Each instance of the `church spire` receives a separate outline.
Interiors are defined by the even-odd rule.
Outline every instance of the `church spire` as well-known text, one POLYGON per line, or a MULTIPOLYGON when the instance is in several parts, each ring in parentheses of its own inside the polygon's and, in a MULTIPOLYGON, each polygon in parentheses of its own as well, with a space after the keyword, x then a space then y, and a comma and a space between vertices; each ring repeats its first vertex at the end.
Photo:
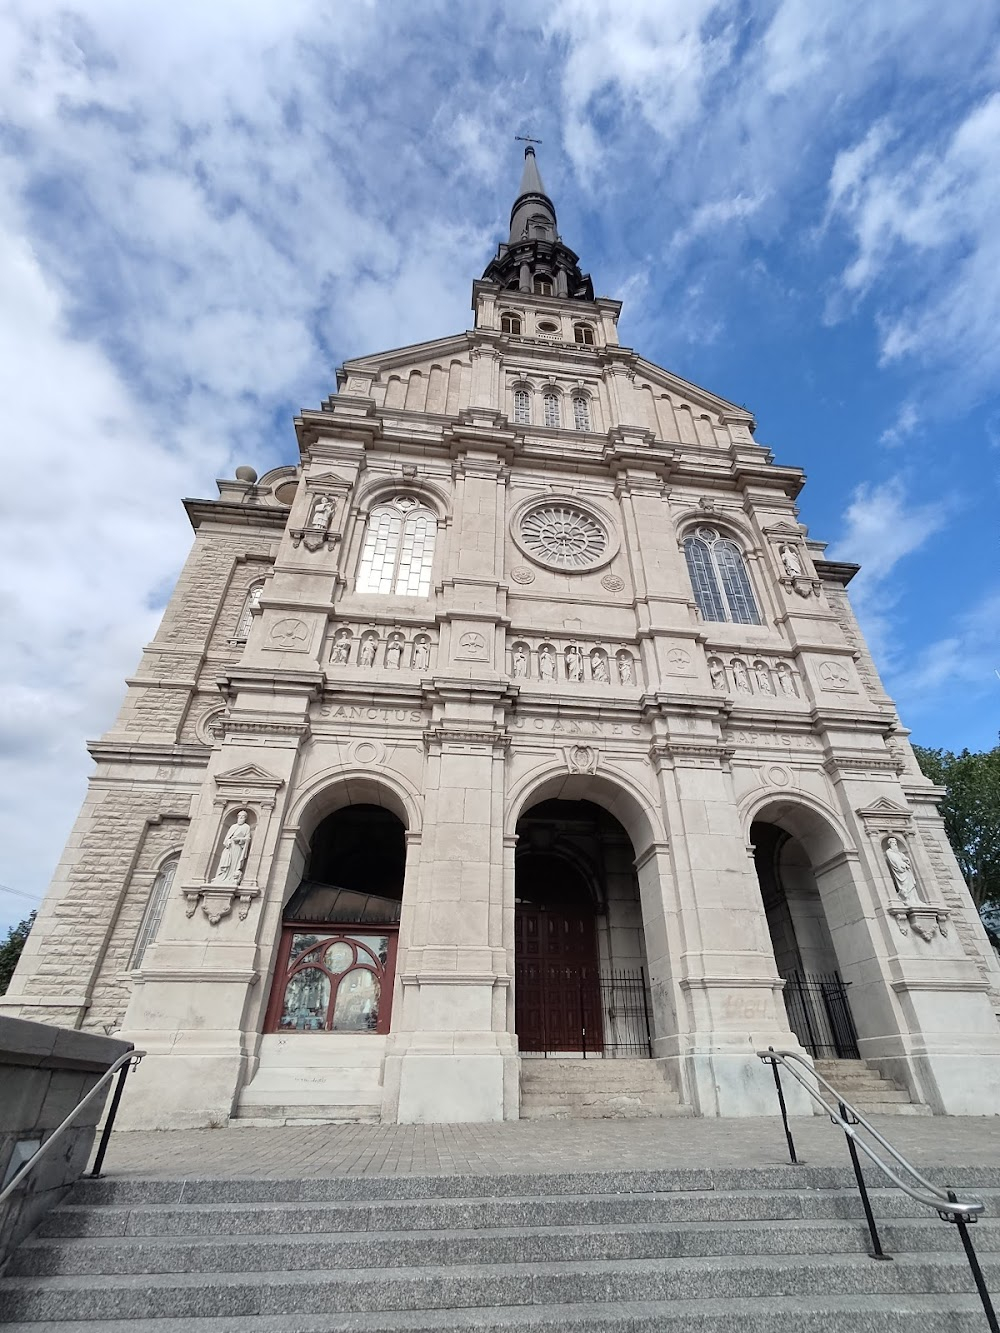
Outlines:
POLYGON ((593 300, 593 287, 589 276, 581 272, 576 254, 563 244, 558 232, 555 208, 543 185, 533 145, 529 143, 524 150, 524 164, 518 193, 511 211, 509 241, 499 246, 497 255, 484 272, 484 280, 495 282, 505 288, 533 292, 538 295, 587 300, 593 300))

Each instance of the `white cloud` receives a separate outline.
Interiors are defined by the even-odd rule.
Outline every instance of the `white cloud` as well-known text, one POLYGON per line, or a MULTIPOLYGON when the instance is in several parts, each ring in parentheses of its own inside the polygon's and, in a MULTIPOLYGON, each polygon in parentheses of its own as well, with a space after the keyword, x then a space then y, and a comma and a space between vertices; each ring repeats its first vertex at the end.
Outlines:
POLYGON ((902 403, 892 424, 883 431, 879 438, 879 442, 891 448, 901 444, 918 430, 921 423, 921 413, 912 400, 907 400, 902 403))
POLYGON ((955 617, 948 634, 926 645, 894 677, 893 686, 902 707, 918 717, 925 716, 928 710, 946 691, 960 689, 966 702, 988 698, 995 732, 1000 698, 1000 679, 996 676, 1000 666, 1000 587, 994 586, 955 617))

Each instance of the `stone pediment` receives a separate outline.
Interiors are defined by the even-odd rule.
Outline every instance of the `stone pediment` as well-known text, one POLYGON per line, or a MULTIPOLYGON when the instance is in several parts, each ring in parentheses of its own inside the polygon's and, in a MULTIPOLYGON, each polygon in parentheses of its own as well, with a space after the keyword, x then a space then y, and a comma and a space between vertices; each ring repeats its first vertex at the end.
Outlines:
POLYGON ((730 422, 745 423, 751 430, 755 425, 755 417, 747 409, 722 398, 708 390, 685 380, 664 368, 638 357, 635 364, 637 377, 641 377, 653 387, 663 390, 693 408, 715 414, 730 422))
POLYGON ((275 790, 284 785, 284 780, 255 764, 251 763, 237 768, 220 773, 215 776, 216 785, 220 787, 232 787, 275 790))
POLYGON ((345 362, 338 375, 338 382, 348 380, 352 376, 363 376, 378 377, 383 371, 405 376, 412 370, 425 371, 435 364, 442 364, 442 358, 447 358, 444 367, 452 360, 469 361, 469 336, 463 333, 444 338, 372 354, 345 362))
POLYGON ((912 812, 906 807, 886 797, 881 797, 870 805, 856 809, 857 814, 868 827, 896 828, 909 824, 912 819, 912 812))
POLYGON ((764 528, 764 532, 769 536, 780 537, 799 538, 801 535, 801 529, 796 525, 783 521, 778 523, 764 528))

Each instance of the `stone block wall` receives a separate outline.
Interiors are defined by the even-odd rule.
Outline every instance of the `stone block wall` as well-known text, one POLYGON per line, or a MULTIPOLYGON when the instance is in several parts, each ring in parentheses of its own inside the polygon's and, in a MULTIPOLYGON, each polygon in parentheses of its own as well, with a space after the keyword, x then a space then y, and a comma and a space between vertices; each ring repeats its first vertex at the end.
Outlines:
MULTIPOLYGON (((116 1060, 132 1048, 132 1043, 12 1018, 0 1018, 0 1161, 0 1179, 5 1180, 19 1142, 29 1154, 33 1146, 45 1141, 116 1060)), ((58 1145, 39 1164, 0 1209, 0 1264, 84 1173, 107 1096, 98 1095, 66 1132, 58 1145)))

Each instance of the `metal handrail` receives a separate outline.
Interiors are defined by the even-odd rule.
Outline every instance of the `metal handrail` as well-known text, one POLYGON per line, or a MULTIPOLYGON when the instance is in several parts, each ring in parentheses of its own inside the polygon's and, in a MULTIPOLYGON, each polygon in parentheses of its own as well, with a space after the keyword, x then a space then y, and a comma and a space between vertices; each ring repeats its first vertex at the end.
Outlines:
POLYGON ((779 1065, 786 1069, 845 1134, 872 1244, 871 1257, 877 1260, 892 1259, 883 1251, 857 1152, 858 1148, 900 1189, 920 1204, 934 1209, 942 1220, 956 1225, 991 1332, 1000 1333, 1000 1328, 968 1230, 985 1210, 984 1202, 974 1198, 960 1200, 954 1190, 938 1188, 918 1171, 834 1086, 797 1052, 770 1048, 755 1054, 772 1069, 792 1165, 802 1165, 796 1153, 778 1070, 779 1065), (856 1131, 855 1126, 861 1126, 911 1179, 904 1179, 856 1131), (820 1083, 836 1099, 837 1109, 831 1106, 813 1084, 820 1083), (796 1066, 800 1066, 809 1073, 805 1078, 796 1066))
POLYGON ((72 1122, 116 1073, 120 1074, 93 1167, 90 1173, 92 1177, 99 1177, 101 1168, 129 1068, 139 1063, 147 1052, 134 1049, 117 1058, 59 1125, 20 1169, 0 1193, 0 1206, 4 1203, 39 1162, 61 1138, 72 1122))

